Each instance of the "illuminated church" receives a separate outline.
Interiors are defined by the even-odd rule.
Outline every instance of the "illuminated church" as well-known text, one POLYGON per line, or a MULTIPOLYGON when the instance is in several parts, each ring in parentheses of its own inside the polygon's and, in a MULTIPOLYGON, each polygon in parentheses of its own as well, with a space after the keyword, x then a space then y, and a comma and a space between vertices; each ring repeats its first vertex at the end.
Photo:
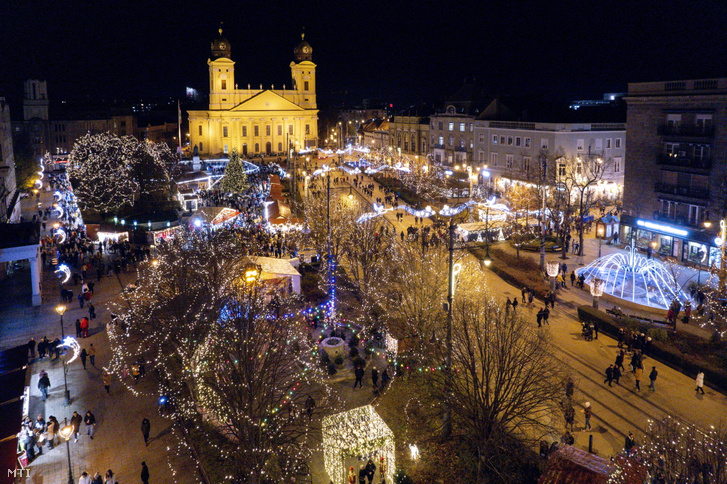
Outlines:
POLYGON ((204 157, 228 153, 235 147, 244 156, 258 155, 283 154, 317 146, 318 135, 315 72, 316 66, 312 61, 312 48, 302 35, 301 42, 294 48, 294 60, 290 65, 293 84, 276 89, 252 89, 248 83, 246 88, 239 88, 234 75, 235 62, 231 58, 231 47, 229 41, 221 35, 223 30, 219 28, 219 37, 211 43, 211 57, 208 61, 210 89, 208 110, 188 111, 191 147, 204 157))

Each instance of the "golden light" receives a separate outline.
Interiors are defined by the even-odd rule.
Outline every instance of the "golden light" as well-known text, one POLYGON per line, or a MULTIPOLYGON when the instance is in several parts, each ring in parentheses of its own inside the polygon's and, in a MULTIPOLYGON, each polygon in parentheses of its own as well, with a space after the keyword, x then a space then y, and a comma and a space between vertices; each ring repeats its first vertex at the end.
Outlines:
POLYGON ((712 222, 707 220, 708 221, 704 221, 704 224, 703 222, 704 227, 709 228, 712 226, 712 222))
POLYGON ((159 263, 160 262, 156 259, 154 259, 151 261, 151 265, 154 267, 158 267, 159 263))
POLYGON ((67 308, 66 307, 65 305, 59 305, 55 307, 55 310, 58 314, 62 316, 65 312, 67 308))
POLYGON ((53 228, 56 229, 60 228, 60 223, 57 222, 53 224, 53 228))
POLYGON ((62 427, 59 432, 62 437, 67 441, 68 441, 73 434, 73 429, 74 429, 73 425, 68 424, 62 427))
POLYGON ((255 267, 250 267, 245 270, 244 275, 245 282, 248 284, 253 284, 257 279, 260 273, 258 269, 255 267))

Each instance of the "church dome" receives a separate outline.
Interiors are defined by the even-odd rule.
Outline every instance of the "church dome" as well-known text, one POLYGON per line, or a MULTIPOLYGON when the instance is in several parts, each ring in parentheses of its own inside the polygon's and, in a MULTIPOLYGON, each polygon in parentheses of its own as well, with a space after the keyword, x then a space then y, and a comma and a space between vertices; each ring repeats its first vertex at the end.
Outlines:
POLYGON ((294 57, 297 62, 306 61, 312 61, 312 48, 309 43, 305 39, 305 35, 304 32, 301 36, 301 42, 295 47, 294 52, 294 57))
POLYGON ((224 37, 222 35, 223 30, 221 26, 218 30, 219 36, 212 41, 211 45, 212 57, 217 58, 223 57, 230 58, 231 56, 231 47, 229 41, 224 37))

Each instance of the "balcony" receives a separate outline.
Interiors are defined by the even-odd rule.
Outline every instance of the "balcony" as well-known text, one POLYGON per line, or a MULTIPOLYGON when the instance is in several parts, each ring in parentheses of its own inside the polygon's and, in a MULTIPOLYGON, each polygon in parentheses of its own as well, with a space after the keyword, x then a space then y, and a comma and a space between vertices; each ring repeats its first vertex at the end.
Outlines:
POLYGON ((710 170, 712 167, 712 162, 711 158, 699 158, 691 156, 675 156, 672 154, 664 153, 660 153, 657 158, 657 165, 679 167, 703 170, 710 170))
POLYGON ((664 136, 686 137, 691 138, 714 138, 714 127, 709 126, 683 125, 662 125, 658 127, 658 134, 664 136))
POLYGON ((705 188, 693 188, 676 185, 666 184, 658 181, 655 185, 655 191, 659 193, 679 196, 696 199, 709 200, 709 190, 705 188))

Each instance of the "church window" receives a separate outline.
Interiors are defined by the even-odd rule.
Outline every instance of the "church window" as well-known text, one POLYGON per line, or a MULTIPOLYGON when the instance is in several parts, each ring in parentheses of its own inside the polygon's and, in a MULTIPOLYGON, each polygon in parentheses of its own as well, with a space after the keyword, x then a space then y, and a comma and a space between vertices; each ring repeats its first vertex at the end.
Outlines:
POLYGON ((223 126, 223 137, 228 137, 228 126, 223 126))
POLYGON ((283 150, 282 144, 280 141, 278 144, 278 152, 282 152, 283 150))
MULTIPOLYGON (((254 126, 254 136, 259 136, 259 126, 255 125, 257 126, 254 126)), ((257 152, 260 150, 256 149, 256 153, 257 152)))
POLYGON ((222 79, 221 82, 221 88, 222 90, 226 90, 227 82, 226 84, 226 79, 222 79))
POLYGON ((269 125, 264 126, 266 127, 266 136, 270 136, 271 134, 271 126, 269 125))
POLYGON ((202 125, 199 125, 198 128, 198 135, 201 136, 202 136, 202 125))
POLYGON ((282 125, 278 125, 277 128, 277 135, 280 136, 282 135, 282 125))
POLYGON ((248 133, 247 135, 247 126, 242 126, 242 135, 243 137, 247 137, 248 133))
POLYGON ((293 125, 289 125, 288 128, 288 133, 289 135, 293 135, 293 125))
POLYGON ((259 143, 255 143, 255 153, 259 153, 260 151, 259 143))
POLYGON ((309 81, 304 81, 304 90, 307 91, 309 90, 309 81))
POLYGON ((311 125, 307 124, 305 126, 305 134, 308 135, 310 134, 310 126, 311 125))

